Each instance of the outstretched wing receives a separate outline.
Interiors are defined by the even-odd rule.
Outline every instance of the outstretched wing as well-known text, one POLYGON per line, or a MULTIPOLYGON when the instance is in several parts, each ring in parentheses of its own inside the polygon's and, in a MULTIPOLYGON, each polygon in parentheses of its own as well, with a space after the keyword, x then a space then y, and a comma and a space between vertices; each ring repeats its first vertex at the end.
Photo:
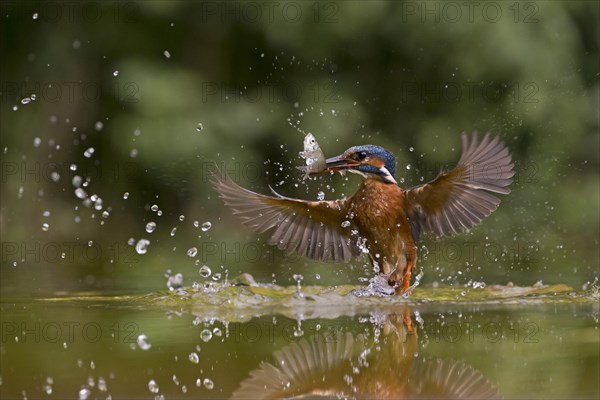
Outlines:
POLYGON ((406 196, 416 223, 420 228, 424 228, 439 236, 459 233, 469 229, 480 222, 497 208, 500 202, 499 198, 487 192, 506 194, 511 193, 508 187, 511 183, 514 172, 510 154, 507 147, 496 137, 492 138, 488 132, 479 143, 476 132, 469 143, 467 135, 463 132, 462 139, 463 151, 457 166, 449 172, 440 172, 437 178, 426 184, 415 187, 406 191, 406 196))
POLYGON ((245 221, 242 222, 260 234, 273 229, 269 243, 289 253, 297 252, 310 258, 326 261, 331 259, 335 262, 348 262, 353 256, 357 256, 361 253, 352 234, 352 230, 356 228, 347 220, 347 199, 331 201, 306 201, 284 197, 274 192, 275 197, 258 194, 239 186, 227 176, 220 177, 215 175, 213 185, 226 205, 245 221))

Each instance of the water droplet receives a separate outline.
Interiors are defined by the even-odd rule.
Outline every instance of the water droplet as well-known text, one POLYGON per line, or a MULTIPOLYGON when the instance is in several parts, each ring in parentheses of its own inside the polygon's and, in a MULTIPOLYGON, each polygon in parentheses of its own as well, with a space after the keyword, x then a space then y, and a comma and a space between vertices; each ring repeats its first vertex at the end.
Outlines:
POLYGON ((208 221, 207 221, 202 224, 201 229, 203 231, 207 231, 212 227, 212 223, 208 221))
POLYGON ((21 104, 25 105, 31 102, 31 98, 27 97, 26 97, 22 99, 21 100, 21 104))
POLYGON ((70 170, 72 171, 76 171, 77 169, 77 165, 75 164, 71 164, 70 166, 70 170))
POLYGON ((146 254, 150 243, 150 241, 146 239, 142 238, 136 244, 136 245, 135 249, 138 254, 146 254))
POLYGON ((199 357, 197 353, 195 352, 191 352, 188 357, 189 361, 195 364, 198 364, 199 362, 199 357))
POLYGON ((90 389, 86 387, 83 387, 79 392, 79 400, 87 400, 91 393, 90 389))
POLYGON ((210 268, 206 265, 203 265, 198 271, 200 275, 204 278, 206 278, 210 276, 212 272, 210 268))
POLYGON ((44 211, 43 211, 42 215, 45 217, 49 217, 51 215, 50 211, 46 210, 44 211))
POLYGON ((188 248, 187 255, 190 257, 195 257, 197 255, 198 251, 196 247, 193 247, 189 249, 188 248))
POLYGON ((145 228, 146 230, 146 232, 150 233, 154 232, 157 226, 156 223, 151 221, 147 223, 145 228))
POLYGON ((89 147, 84 153, 84 156, 87 158, 89 158, 94 154, 95 150, 93 147, 89 147))
POLYGON ((104 212, 103 210, 102 217, 104 218, 108 218, 110 214, 109 212, 105 210, 104 212))
POLYGON ((199 122, 196 127, 196 131, 199 132, 201 132, 203 129, 203 124, 199 122))
POLYGON ((51 172, 50 176, 53 182, 58 182, 60 179, 60 174, 58 172, 54 171, 52 172, 51 172))
POLYGON ((170 236, 175 236, 177 229, 175 226, 171 231, 170 234, 170 236))
POLYGON ((108 390, 105 378, 101 377, 99 377, 98 380, 98 388, 101 392, 105 392, 108 390))
POLYGON ((180 215, 179 218, 179 220, 183 222, 185 218, 185 216, 184 215, 180 215))
POLYGON ((123 195, 123 199, 128 199, 129 195, 129 192, 125 192, 123 195))
POLYGON ((205 342, 209 342, 212 338, 213 334, 212 333, 209 329, 203 329, 200 334, 200 338, 205 342))
POLYGON ((131 149, 130 153, 130 157, 132 158, 136 158, 138 154, 138 150, 134 148, 135 149, 131 149))
POLYGON ((174 290, 182 287, 183 285, 183 275, 180 273, 175 274, 177 275, 171 276, 169 277, 167 281, 167 286, 170 290, 174 290))
POLYGON ((163 53, 166 58, 169 59, 171 58, 171 55, 169 51, 167 50, 166 49, 163 53))
POLYGON ((214 388, 214 384, 212 380, 208 378, 205 378, 203 381, 204 386, 209 390, 212 390, 214 388))
POLYGON ((82 200, 87 198, 87 193, 81 188, 76 188, 75 190, 75 194, 79 199, 83 199, 82 200))
POLYGON ((33 142, 33 146, 35 147, 39 147, 41 143, 41 138, 37 137, 35 137, 33 142))
POLYGON ((72 185, 75 187, 80 187, 82 182, 82 180, 81 176, 75 175, 72 179, 72 185))
POLYGON ((348 227, 348 225, 349 227, 351 223, 347 220, 346 220, 342 222, 341 225, 344 228, 348 227))
POLYGON ((155 204, 151 206, 151 210, 155 212, 159 210, 159 206, 155 204))
POLYGON ((219 281, 217 280, 221 279, 221 273, 215 273, 212 278, 215 281, 219 281))
POLYGON ((325 193, 323 191, 319 191, 317 194, 317 198, 319 201, 323 201, 325 196, 325 193))
POLYGON ((37 20, 39 16, 40 15, 36 12, 37 13, 33 13, 32 18, 33 20, 37 20))
POLYGON ((137 344, 140 349, 145 351, 150 349, 151 348, 151 344, 150 344, 146 335, 144 334, 140 334, 137 338, 137 344))
POLYGON ((116 69, 113 73, 113 77, 114 75, 115 77, 119 75, 119 71, 117 70, 116 69))
POLYGON ((409 151, 412 152, 414 151, 414 147, 410 146, 412 147, 409 147, 409 151))
POLYGON ((148 389, 149 389, 151 393, 155 393, 155 394, 159 392, 159 387, 155 380, 154 381, 153 379, 148 382, 148 389))
POLYGON ((48 231, 49 229, 49 224, 47 223, 43 223, 42 226, 42 230, 44 231, 48 231))

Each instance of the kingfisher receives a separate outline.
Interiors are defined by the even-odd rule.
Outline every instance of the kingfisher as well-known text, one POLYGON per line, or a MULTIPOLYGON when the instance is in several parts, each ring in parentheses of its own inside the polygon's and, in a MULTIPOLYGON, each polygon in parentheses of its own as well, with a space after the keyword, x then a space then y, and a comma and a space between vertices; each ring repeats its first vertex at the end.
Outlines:
POLYGON ((351 147, 338 156, 326 159, 325 168, 310 175, 346 171, 360 175, 363 179, 357 191, 352 196, 334 200, 310 201, 283 196, 271 189, 274 195, 263 195, 241 187, 226 175, 215 177, 213 184, 220 197, 246 225, 258 233, 270 232, 268 243, 288 253, 296 252, 311 259, 347 263, 366 254, 374 267, 394 289, 391 293, 410 294, 411 275, 415 267, 420 236, 424 231, 439 236, 459 234, 472 228, 497 209, 501 200, 493 194, 508 195, 514 174, 514 166, 508 149, 498 138, 486 133, 480 141, 476 131, 470 138, 466 133, 462 133, 462 153, 456 166, 449 170, 442 168, 437 177, 428 183, 404 189, 399 186, 396 179, 396 157, 383 147, 371 144, 351 147))

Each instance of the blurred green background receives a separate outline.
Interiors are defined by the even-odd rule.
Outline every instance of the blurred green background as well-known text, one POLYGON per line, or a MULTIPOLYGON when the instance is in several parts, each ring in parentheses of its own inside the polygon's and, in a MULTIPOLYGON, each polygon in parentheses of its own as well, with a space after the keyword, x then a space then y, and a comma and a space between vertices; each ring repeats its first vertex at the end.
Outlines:
POLYGON ((219 167, 243 186, 268 194, 268 184, 284 195, 316 200, 319 190, 329 199, 354 193, 359 177, 326 176, 305 182, 297 170, 304 132, 314 132, 327 156, 337 155, 351 145, 371 143, 386 147, 398 156, 397 180, 407 187, 434 178, 441 166, 458 161, 461 131, 489 131, 501 137, 514 153, 517 174, 510 195, 503 198, 499 210, 468 234, 451 238, 424 237, 420 263, 425 273, 423 284, 513 283, 523 285, 564 282, 579 288, 598 277, 600 222, 599 155, 599 7, 593 1, 493 2, 462 3, 398 1, 298 2, 12 2, 1 2, 1 144, 1 289, 4 296, 48 295, 63 292, 147 292, 166 288, 166 274, 183 273, 185 286, 204 280, 197 271, 204 264, 223 279, 247 271, 261 282, 294 283, 293 274, 303 274, 305 284, 357 283, 372 273, 360 262, 344 265, 316 263, 264 246, 265 236, 255 236, 220 202, 210 184, 210 173, 219 167), (138 254, 133 245, 143 238, 149 241, 146 254, 138 254), (150 221, 158 226, 152 233, 145 229, 150 221))

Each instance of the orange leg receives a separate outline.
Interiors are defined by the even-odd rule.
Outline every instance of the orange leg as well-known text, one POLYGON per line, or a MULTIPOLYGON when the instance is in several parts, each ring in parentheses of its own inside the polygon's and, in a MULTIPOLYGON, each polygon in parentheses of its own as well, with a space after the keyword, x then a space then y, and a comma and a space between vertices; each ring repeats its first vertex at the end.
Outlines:
POLYGON ((407 308, 404 312, 403 317, 404 323, 407 329, 408 333, 414 333, 414 329, 410 313, 410 310, 407 308))
POLYGON ((410 287, 411 275, 414 268, 416 264, 416 249, 411 251, 407 251, 406 257, 407 263, 405 268, 402 280, 402 286, 396 287, 396 294, 406 294, 410 287))

